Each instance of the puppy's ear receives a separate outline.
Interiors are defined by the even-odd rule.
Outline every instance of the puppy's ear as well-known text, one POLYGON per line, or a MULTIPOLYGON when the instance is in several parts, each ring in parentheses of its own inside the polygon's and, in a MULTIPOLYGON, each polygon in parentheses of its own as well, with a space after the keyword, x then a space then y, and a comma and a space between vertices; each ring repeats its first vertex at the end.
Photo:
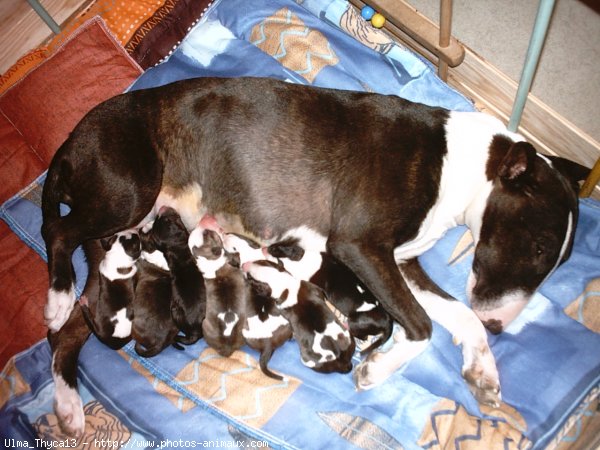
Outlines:
POLYGON ((255 279, 248 274, 247 275, 247 279, 250 286, 253 292, 257 295, 265 297, 271 297, 272 291, 270 287, 267 283, 261 282, 255 279))
POLYGON ((281 305, 283 303, 288 299, 289 295, 289 291, 286 287, 286 289, 284 289, 280 297, 275 299, 275 301, 277 305, 281 305))
POLYGON ((140 237, 141 246, 142 250, 147 252, 150 253, 156 251, 156 246, 153 239, 153 235, 152 231, 145 232, 141 231, 139 235, 140 237))
POLYGON ((232 253, 226 252, 226 254, 227 260, 230 265, 234 267, 239 268, 241 267, 241 261, 240 254, 237 252, 232 253))
POLYGON ((578 182, 586 180, 592 170, 575 162, 561 157, 553 156, 547 156, 552 162, 553 166, 570 182, 576 192, 578 192, 580 187, 578 182))
POLYGON ((277 243, 271 244, 267 249, 268 253, 273 256, 277 258, 287 258, 293 261, 300 261, 303 257, 305 253, 304 249, 295 243, 287 241, 282 241, 277 243))
POLYGON ((99 239, 102 247, 105 251, 109 251, 112 247, 118 237, 117 235, 112 235, 111 237, 99 239))

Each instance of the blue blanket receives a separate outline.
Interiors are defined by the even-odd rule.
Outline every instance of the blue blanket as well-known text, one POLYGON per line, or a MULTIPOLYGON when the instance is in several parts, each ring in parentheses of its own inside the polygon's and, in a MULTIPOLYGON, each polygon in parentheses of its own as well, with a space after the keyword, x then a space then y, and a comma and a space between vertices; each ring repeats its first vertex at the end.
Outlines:
MULTIPOLYGON (((79 442, 67 441, 58 428, 51 404, 54 390, 50 372, 51 353, 45 340, 11 360, 0 376, 0 437, 40 448, 44 442, 62 441, 62 446, 131 448, 231 446, 242 441, 259 447, 308 449, 327 448, 440 448, 446 445, 468 448, 542 448, 576 436, 566 433, 598 403, 600 375, 600 245, 600 203, 583 199, 572 257, 546 281, 520 317, 501 335, 488 337, 500 371, 503 403, 499 408, 482 407, 474 400, 461 376, 462 355, 447 331, 435 324, 430 347, 380 386, 367 392, 355 392, 351 374, 318 374, 301 364, 297 344, 289 342, 275 352, 269 367, 286 376, 282 382, 265 377, 257 366, 258 353, 245 347, 229 358, 220 357, 202 341, 181 351, 169 348, 155 358, 140 358, 129 344, 118 353, 107 348, 93 337, 84 345, 79 362, 80 389, 86 412, 86 434, 79 442)), ((429 64, 368 25, 344 0, 218 0, 166 61, 143 74, 130 89, 139 89, 197 76, 255 76, 279 78, 291 82, 398 95, 415 101, 456 110, 474 110, 472 103, 438 79, 429 64)), ((465 286, 474 250, 468 229, 457 226, 420 259, 429 274, 440 286, 466 304, 465 286)), ((45 259, 46 253, 40 234, 41 217, 39 196, 45 175, 0 207, 0 217, 27 243, 45 259)), ((80 294, 87 271, 80 250, 74 258, 80 294)))

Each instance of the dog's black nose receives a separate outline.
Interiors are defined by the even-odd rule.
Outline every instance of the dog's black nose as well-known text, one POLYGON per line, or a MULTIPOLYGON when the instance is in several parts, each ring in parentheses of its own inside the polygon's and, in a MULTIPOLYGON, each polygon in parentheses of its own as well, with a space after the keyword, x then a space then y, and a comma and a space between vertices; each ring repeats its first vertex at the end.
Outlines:
POLYGON ((500 334, 503 330, 503 325, 501 320, 493 319, 491 319, 484 322, 483 323, 484 327, 493 334, 496 335, 500 334))

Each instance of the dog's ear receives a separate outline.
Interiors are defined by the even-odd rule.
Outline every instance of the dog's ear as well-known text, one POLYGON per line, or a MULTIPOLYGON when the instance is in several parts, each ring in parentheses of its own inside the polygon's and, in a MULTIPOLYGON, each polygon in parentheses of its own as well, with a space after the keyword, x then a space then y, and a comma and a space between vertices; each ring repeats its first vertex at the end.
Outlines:
POLYGON ((305 253, 304 249, 295 243, 285 241, 280 242, 270 245, 267 249, 268 253, 272 256, 279 258, 285 258, 289 259, 293 261, 300 261, 303 257, 305 253))
POLYGON ((498 175, 504 183, 514 185, 520 185, 527 177, 529 173, 533 170, 533 166, 535 162, 536 152, 534 147, 527 142, 515 142, 510 148, 500 164, 498 172, 498 175))
POLYGON ((112 247, 118 237, 117 235, 112 235, 111 237, 99 239, 102 247, 105 251, 109 251, 112 247))
POLYGON ((226 252, 226 255, 228 263, 232 266, 236 268, 241 268, 241 261, 240 254, 237 252, 229 253, 231 252, 226 252))
POLYGON ((579 182, 585 180, 589 176, 591 169, 565 158, 554 156, 547 156, 551 161, 553 166, 570 182, 576 192, 578 192, 580 187, 579 182))
POLYGON ((151 230, 147 232, 142 231, 141 230, 139 234, 141 245, 141 249, 149 253, 156 251, 156 246, 153 239, 153 234, 151 230))
POLYGON ((247 274, 248 283, 255 294, 264 297, 271 297, 272 292, 270 287, 267 283, 259 281, 255 279, 251 276, 247 274))

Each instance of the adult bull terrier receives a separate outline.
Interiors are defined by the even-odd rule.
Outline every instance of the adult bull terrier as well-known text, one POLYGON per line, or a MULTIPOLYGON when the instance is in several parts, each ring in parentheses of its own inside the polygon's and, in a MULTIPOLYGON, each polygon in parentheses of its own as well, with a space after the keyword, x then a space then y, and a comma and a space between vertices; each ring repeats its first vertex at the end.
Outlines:
MULTIPOLYGON (((72 333, 79 329, 79 313, 70 318, 75 300, 71 255, 79 244, 137 226, 151 214, 157 199, 173 199, 192 224, 206 213, 216 216, 226 232, 250 234, 267 244, 308 230, 320 236, 312 250, 327 251, 353 271, 403 329, 406 342, 420 345, 429 339, 432 331, 429 303, 424 307, 416 298, 397 264, 414 259, 432 246, 450 228, 460 223, 471 227, 476 246, 472 274, 467 289, 474 313, 497 331, 511 322, 546 277, 569 256, 578 212, 575 182, 587 175, 587 169, 564 160, 542 156, 518 134, 508 132, 500 121, 483 113, 456 112, 414 103, 397 97, 301 86, 268 79, 234 79, 198 78, 119 95, 95 107, 80 122, 52 159, 42 195, 43 234, 47 249, 50 288, 44 313, 50 332, 60 332, 65 321, 72 333), (61 216, 60 203, 70 206, 70 213, 61 216)), ((477 340, 461 340, 473 357, 465 378, 480 399, 498 398, 499 384, 494 362, 482 331, 476 331, 477 340)), ((56 409, 65 430, 76 433, 83 420, 74 400, 56 409)), ((436 296, 433 283, 419 285, 444 310, 450 302, 436 296)), ((66 383, 64 399, 76 397, 76 386, 71 378, 66 383)), ((54 366, 55 373, 69 372, 58 361, 54 366)), ((73 342, 65 352, 76 351, 73 342)), ((59 335, 54 340, 60 348, 59 335)))

